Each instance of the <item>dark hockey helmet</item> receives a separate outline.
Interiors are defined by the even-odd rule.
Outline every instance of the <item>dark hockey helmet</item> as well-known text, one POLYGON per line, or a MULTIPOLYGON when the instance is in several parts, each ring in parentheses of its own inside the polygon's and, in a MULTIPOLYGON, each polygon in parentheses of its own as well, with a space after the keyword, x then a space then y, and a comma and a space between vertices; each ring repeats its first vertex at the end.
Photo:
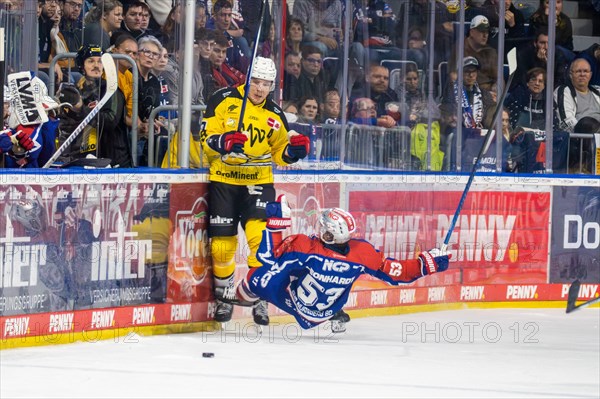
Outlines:
POLYGON ((350 240, 352 235, 356 229, 356 222, 352 215, 348 212, 340 208, 331 208, 323 211, 319 218, 319 236, 322 241, 327 244, 344 244, 350 240))
POLYGON ((11 220, 18 222, 25 228, 28 233, 39 233, 45 228, 43 207, 41 205, 37 200, 22 200, 11 206, 10 215, 11 220))
POLYGON ((102 56, 103 52, 100 46, 95 44, 89 44, 80 47, 77 53, 76 58, 76 63, 79 68, 80 72, 83 72, 83 67, 86 59, 90 57, 98 56, 98 57, 102 56))

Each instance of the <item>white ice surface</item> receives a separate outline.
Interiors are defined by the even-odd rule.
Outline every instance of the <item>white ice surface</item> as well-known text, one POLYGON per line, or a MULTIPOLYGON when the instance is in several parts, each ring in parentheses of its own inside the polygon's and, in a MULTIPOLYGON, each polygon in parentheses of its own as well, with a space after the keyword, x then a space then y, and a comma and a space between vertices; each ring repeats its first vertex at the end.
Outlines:
POLYGON ((280 325, 264 331, 258 338, 252 324, 234 323, 229 332, 201 333, 143 337, 136 335, 109 341, 6 350, 0 352, 0 398, 27 397, 81 398, 250 397, 423 397, 600 398, 600 308, 587 308, 568 315, 562 309, 501 309, 449 311, 356 319, 352 320, 346 333, 332 337, 325 328, 300 332, 295 324, 280 325), (214 358, 202 358, 202 352, 214 352, 214 358))

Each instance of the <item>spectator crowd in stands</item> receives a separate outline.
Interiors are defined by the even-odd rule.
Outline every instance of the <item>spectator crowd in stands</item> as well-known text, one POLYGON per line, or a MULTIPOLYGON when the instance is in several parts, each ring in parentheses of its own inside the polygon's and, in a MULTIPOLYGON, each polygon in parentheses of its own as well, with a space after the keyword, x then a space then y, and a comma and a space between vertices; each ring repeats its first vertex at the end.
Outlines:
MULTIPOLYGON (((285 16, 273 16, 270 6, 261 18, 261 0, 196 0, 195 39, 192 49, 186 48, 182 40, 184 2, 177 0, 38 0, 38 76, 48 85, 55 81, 57 92, 61 83, 72 85, 66 90, 80 89, 84 106, 93 106, 98 97, 88 93, 101 87, 76 60, 67 57, 51 64, 56 55, 80 51, 89 58, 100 57, 96 50, 131 57, 133 64, 123 59, 117 60, 119 97, 109 105, 123 108, 109 115, 111 124, 127 131, 137 125, 137 160, 123 156, 122 134, 116 135, 120 147, 116 166, 147 166, 149 121, 152 110, 161 105, 177 105, 181 94, 180 80, 183 55, 191 50, 194 60, 192 104, 204 104, 218 88, 243 86, 252 57, 254 41, 258 39, 258 54, 272 59, 282 66, 280 100, 289 122, 309 124, 341 124, 343 108, 348 122, 386 128, 404 127, 415 129, 420 125, 435 122, 440 130, 442 146, 456 128, 456 116, 460 114, 461 126, 466 129, 488 128, 497 107, 504 107, 507 117, 504 132, 522 131, 517 128, 546 130, 546 96, 554 97, 553 128, 571 133, 600 133, 600 41, 588 48, 574 48, 572 20, 563 11, 563 0, 556 0, 556 26, 552 76, 548 76, 549 44, 548 0, 540 0, 536 10, 526 16, 511 0, 466 1, 465 25, 459 29, 457 2, 412 0, 397 7, 389 0, 351 0, 352 24, 350 32, 344 32, 346 0, 295 0, 287 7, 285 16), (498 104, 498 60, 516 47, 518 64, 508 95, 503 104, 498 104), (503 53, 498 54, 500 19, 505 23, 503 53), (430 37, 429 20, 435 14, 435 37, 430 37), (344 61, 344 39, 349 35, 348 59, 344 61), (546 94, 546 88, 552 78, 554 93, 546 94), (425 77, 431 74, 435 77, 434 89, 425 77), (133 75, 138 77, 137 96, 133 87, 133 75), (462 87, 458 86, 458 71, 462 71, 462 87), (276 21, 286 21, 278 33, 276 21), (464 58, 457 57, 459 47, 464 49, 464 58), (466 34, 463 41, 457 36, 462 30, 466 34), (344 63, 348 65, 346 77, 342 73, 344 63), (256 37, 261 22, 261 36, 256 37)), ((62 118, 59 124, 60 141, 65 139, 84 114, 72 109, 54 116, 62 118)), ((174 133, 166 125, 166 119, 177 120, 177 111, 160 113, 153 124, 156 136, 174 133)), ((105 141, 94 153, 98 156, 106 156, 111 136, 104 136, 105 141)), ((70 149, 70 158, 87 156, 90 146, 84 150, 70 149)), ((191 134, 197 137, 200 117, 195 114, 191 134)), ((505 140, 510 143, 513 135, 506 133, 505 140)), ((99 119, 108 124, 107 113, 99 119)))

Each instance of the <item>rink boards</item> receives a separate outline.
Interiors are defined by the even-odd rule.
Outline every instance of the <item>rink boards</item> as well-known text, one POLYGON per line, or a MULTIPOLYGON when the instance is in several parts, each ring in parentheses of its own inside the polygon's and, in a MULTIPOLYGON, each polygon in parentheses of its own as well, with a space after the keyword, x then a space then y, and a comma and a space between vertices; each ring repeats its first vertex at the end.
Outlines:
MULTIPOLYGON (((211 265, 207 233, 208 219, 206 175, 186 172, 120 173, 105 171, 95 173, 1 174, 0 203, 0 336, 3 347, 102 339, 132 333, 163 333, 214 328, 211 265), (15 216, 14 210, 21 201, 38 204, 40 229, 26 228, 15 216)), ((366 277, 356 283, 346 307, 356 316, 454 308, 464 306, 564 306, 569 283, 577 278, 583 282, 579 299, 590 299, 600 295, 600 179, 587 176, 542 177, 483 174, 475 179, 450 240, 452 259, 449 271, 421 279, 413 284, 397 288, 366 277)), ((287 194, 293 210, 293 226, 285 234, 312 234, 319 209, 340 205, 354 213, 359 227, 358 236, 365 238, 390 257, 402 260, 415 257, 419 252, 442 244, 468 176, 436 174, 339 173, 323 170, 282 172, 276 176, 276 191, 287 194)), ((236 258, 240 273, 244 271, 247 248, 241 245, 236 258)), ((247 308, 235 312, 236 320, 246 320, 250 315, 247 308)), ((270 309, 273 316, 282 315, 277 309, 270 309)))

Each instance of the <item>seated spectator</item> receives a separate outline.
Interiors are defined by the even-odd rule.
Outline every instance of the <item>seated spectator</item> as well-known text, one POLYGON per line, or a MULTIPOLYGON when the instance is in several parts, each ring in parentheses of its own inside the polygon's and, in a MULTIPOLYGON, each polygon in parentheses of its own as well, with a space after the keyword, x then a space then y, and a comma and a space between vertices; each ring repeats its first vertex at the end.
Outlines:
POLYGON ((451 109, 458 104, 461 104, 463 119, 463 126, 467 128, 482 128, 490 126, 495 108, 495 104, 489 91, 480 87, 477 82, 477 78, 479 70, 479 63, 475 57, 465 57, 463 63, 463 87, 459 91, 457 79, 449 83, 442 99, 442 104, 447 104, 451 109))
POLYGON ((357 57, 361 66, 371 63, 378 63, 384 59, 401 59, 402 53, 392 40, 394 34, 395 16, 391 8, 387 2, 380 0, 369 0, 366 8, 360 3, 354 3, 355 8, 354 13, 355 17, 354 24, 356 26, 353 41, 354 46, 353 51, 357 57), (367 10, 365 16, 363 10, 367 10), (367 56, 366 51, 368 51, 368 58, 367 56))
POLYGON ((546 94, 545 90, 546 72, 543 68, 532 68, 527 74, 527 84, 518 86, 511 90, 504 103, 510 114, 510 124, 514 127, 523 127, 535 129, 545 130, 545 120, 546 94))
POLYGON ((364 96, 365 94, 371 98, 375 103, 377 108, 376 111, 377 115, 383 115, 387 113, 387 104, 394 102, 398 102, 398 97, 395 91, 389 87, 389 71, 387 67, 377 64, 371 64, 371 65, 365 78, 365 85, 360 89, 355 89, 353 93, 357 96, 364 96))
MULTIPOLYGON (((292 17, 301 21, 305 26, 304 39, 305 43, 318 48, 323 56, 335 56, 338 49, 339 41, 341 37, 342 17, 342 2, 338 1, 320 0, 295 0, 293 6, 292 17)), ((305 58, 304 52, 302 57, 305 58)))
POLYGON ((312 96, 307 96, 302 98, 298 102, 298 116, 297 123, 313 124, 317 124, 317 119, 319 108, 319 103, 316 97, 312 96))
POLYGON ((323 58, 322 54, 318 48, 313 46, 303 46, 302 51, 301 72, 297 83, 291 91, 288 100, 297 101, 301 98, 307 96, 315 96, 321 103, 323 98, 324 94, 328 87, 329 78, 323 68, 323 58))
POLYGON ((285 115, 287 120, 289 123, 293 123, 297 122, 298 118, 298 107, 296 103, 288 101, 284 101, 282 105, 282 109, 285 115))
MULTIPOLYGON (((554 92, 554 100, 557 107, 556 111, 558 116, 560 128, 573 133, 600 133, 598 129, 600 125, 600 87, 591 85, 591 67, 587 60, 579 57, 571 63, 569 75, 571 81, 566 85, 561 85, 554 92)), ((579 159, 580 140, 572 140, 569 152, 569 167, 573 167, 575 162, 581 161, 587 170, 592 171, 594 140, 585 140, 582 145, 584 154, 583 159, 579 159)))
POLYGON ((207 27, 215 30, 218 34, 221 33, 232 43, 228 45, 226 58, 229 65, 240 71, 246 71, 249 65, 249 59, 253 55, 248 42, 244 35, 244 26, 235 21, 232 16, 233 8, 232 3, 228 0, 218 0, 213 3, 213 9, 212 16, 207 23, 207 27))
POLYGON ((105 51, 110 45, 110 37, 113 32, 120 29, 123 18, 123 6, 121 2, 117 0, 96 0, 96 5, 91 8, 85 15, 84 19, 83 40, 84 45, 97 44, 105 51))
POLYGON ((587 116, 600 122, 600 86, 595 86, 590 84, 591 76, 591 68, 589 62, 583 58, 579 58, 574 60, 571 64, 569 72, 570 82, 566 85, 562 85, 555 89, 554 96, 555 103, 557 104, 557 112, 561 129, 571 132, 580 133, 590 133, 588 132, 579 132, 576 127, 579 121, 587 116))
POLYGON ((600 85, 600 43, 595 43, 585 50, 581 51, 576 58, 583 58, 587 60, 591 67, 592 75, 590 82, 591 85, 600 85))
POLYGON ((298 19, 293 18, 288 21, 286 32, 286 47, 285 49, 286 55, 291 52, 298 54, 300 54, 301 50, 301 45, 303 41, 304 33, 304 24, 298 19))
MULTIPOLYGON (((85 0, 68 0, 63 2, 63 13, 60 24, 60 31, 66 43, 68 49, 75 51, 79 49, 83 43, 82 44, 83 31, 82 33, 83 25, 82 21, 83 1, 85 0)), ((71 60, 70 66, 74 66, 74 60, 71 60)))
MULTIPOLYGON (((517 68, 510 88, 520 85, 527 84, 526 76, 528 71, 536 67, 542 68, 547 71, 548 51, 549 44, 548 41, 548 33, 547 28, 541 28, 535 33, 533 41, 527 43, 521 46, 517 50, 517 68)), ((569 63, 567 59, 561 51, 556 51, 554 54, 555 58, 554 63, 554 83, 555 87, 566 83, 567 77, 567 71, 569 63)))
POLYGON ((218 35, 215 38, 215 43, 210 57, 212 76, 214 82, 214 86, 216 89, 224 87, 236 87, 245 83, 245 75, 241 72, 226 62, 228 43, 227 39, 224 36, 218 35))
MULTIPOLYGON (((258 30, 261 20, 261 15, 263 0, 235 0, 233 3, 233 8, 235 20, 238 21, 238 26, 243 26, 243 35, 251 49, 257 36, 258 30), (235 15, 236 10, 239 12, 235 15)), ((272 22, 270 7, 271 2, 266 3, 266 8, 262 17, 262 23, 261 34, 259 39, 259 43, 267 40, 269 29, 272 24, 272 22)))
POLYGON ((517 46, 526 39, 525 17, 514 5, 512 0, 486 0, 481 9, 483 15, 488 18, 492 27, 492 33, 490 43, 492 47, 498 49, 498 41, 499 17, 504 18, 505 22, 504 51, 505 56, 512 48, 517 46), (504 11, 500 17, 498 13, 500 1, 504 1, 504 11))
MULTIPOLYGON (((573 41, 573 31, 571 19, 567 15, 562 12, 563 4, 563 0, 556 0, 555 6, 556 20, 556 27, 555 44, 564 48, 570 51, 574 50, 573 41)), ((539 31, 542 27, 548 30, 549 0, 539 0, 539 7, 531 16, 529 20, 529 27, 530 31, 535 32, 539 31)))
POLYGON ((206 28, 206 25, 208 16, 205 2, 199 1, 197 2, 196 3, 196 8, 195 29, 196 31, 202 28, 206 28))
MULTIPOLYGON (((401 124, 412 127, 417 123, 423 123, 427 122, 429 113, 428 100, 424 92, 420 89, 418 72, 414 65, 410 65, 405 66, 403 84, 395 90, 398 96, 398 100, 401 105, 400 109, 401 117, 401 124)), ((431 111, 433 120, 439 119, 439 110, 436 108, 431 111)))
POLYGON ((278 50, 276 46, 275 37, 275 26, 276 25, 272 24, 269 29, 269 33, 266 40, 260 44, 260 49, 257 54, 265 58, 269 58, 275 61, 275 55, 278 50))
MULTIPOLYGON (((464 57, 473 57, 477 59, 479 66, 477 83, 482 89, 490 90, 497 79, 498 61, 498 55, 496 50, 488 45, 488 41, 490 28, 489 20, 485 17, 481 15, 477 15, 471 21, 468 37, 464 40, 464 57)), ((458 53, 457 46, 455 46, 449 64, 449 69, 453 74, 457 69, 456 58, 458 53)), ((450 80, 455 80, 453 75, 450 80)))
POLYGON ((216 89, 215 86, 215 82, 212 76, 212 65, 210 59, 215 43, 216 35, 214 30, 201 28, 196 30, 195 36, 199 46, 199 68, 203 81, 203 98, 208 99, 216 89))
POLYGON ((340 95, 336 89, 329 89, 325 94, 323 103, 320 104, 320 111, 319 109, 320 121, 321 123, 325 123, 332 124, 339 123, 339 120, 341 112, 341 99, 340 95))
POLYGON ((396 126, 396 122, 395 119, 388 115, 384 115, 378 116, 375 102, 371 98, 362 97, 354 100, 352 104, 351 117, 350 121, 357 124, 390 128, 396 126))
POLYGON ((297 88, 294 87, 298 84, 298 78, 300 77, 301 69, 301 55, 293 51, 290 51, 285 54, 283 93, 283 100, 289 100, 292 94, 297 88))

